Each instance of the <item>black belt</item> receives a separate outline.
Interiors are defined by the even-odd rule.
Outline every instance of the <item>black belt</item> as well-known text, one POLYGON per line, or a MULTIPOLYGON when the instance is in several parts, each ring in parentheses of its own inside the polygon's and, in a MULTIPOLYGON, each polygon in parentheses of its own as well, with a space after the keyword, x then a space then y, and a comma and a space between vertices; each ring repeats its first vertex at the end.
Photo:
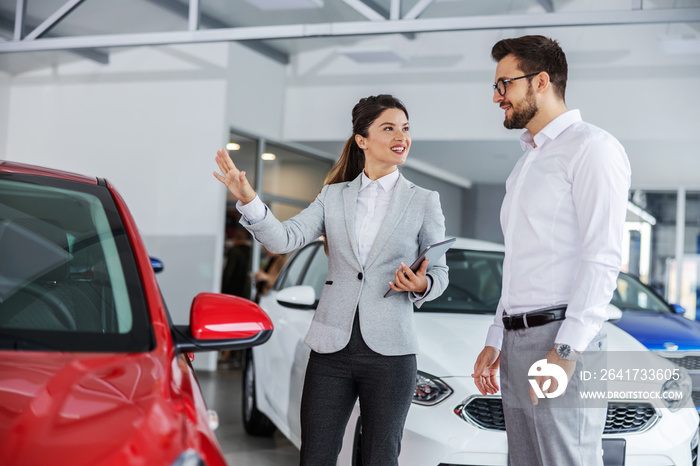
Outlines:
POLYGON ((514 315, 503 315, 503 322, 505 330, 518 330, 520 329, 540 326, 555 321, 563 320, 565 318, 566 306, 562 306, 560 307, 556 307, 514 315))

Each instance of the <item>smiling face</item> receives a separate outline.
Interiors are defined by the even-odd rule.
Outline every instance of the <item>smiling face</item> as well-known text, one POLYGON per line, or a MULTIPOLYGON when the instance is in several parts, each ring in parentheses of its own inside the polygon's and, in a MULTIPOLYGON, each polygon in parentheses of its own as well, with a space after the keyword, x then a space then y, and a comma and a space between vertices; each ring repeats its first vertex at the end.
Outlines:
MULTIPOLYGON (((508 129, 524 129, 536 115, 539 109, 537 103, 534 90, 530 78, 513 80, 506 85, 506 93, 502 96, 494 89, 493 101, 498 104, 505 112, 503 125, 508 129)), ((526 74, 519 68, 517 59, 512 55, 508 55, 498 62, 496 73, 495 81, 516 78, 526 74)))
POLYGON ((367 130, 367 136, 356 135, 355 138, 358 145, 365 153, 365 173, 372 179, 376 179, 394 171, 398 165, 403 164, 407 157, 411 143, 408 120, 406 115, 402 110, 395 108, 390 108, 381 113, 373 122, 367 130))

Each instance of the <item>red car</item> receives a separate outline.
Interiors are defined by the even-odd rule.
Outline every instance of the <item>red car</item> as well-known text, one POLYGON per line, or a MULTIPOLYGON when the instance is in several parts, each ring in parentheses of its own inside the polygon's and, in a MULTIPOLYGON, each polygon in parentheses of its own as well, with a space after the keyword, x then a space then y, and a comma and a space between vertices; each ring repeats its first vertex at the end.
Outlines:
POLYGON ((190 362, 193 352, 245 348, 264 343, 272 334, 272 325, 267 315, 253 302, 236 297, 207 293, 198 294, 191 304, 190 326, 173 326, 160 292, 152 266, 129 209, 108 181, 31 166, 0 161, 0 465, 163 465, 172 466, 226 465, 224 457, 210 426, 211 420, 190 362))

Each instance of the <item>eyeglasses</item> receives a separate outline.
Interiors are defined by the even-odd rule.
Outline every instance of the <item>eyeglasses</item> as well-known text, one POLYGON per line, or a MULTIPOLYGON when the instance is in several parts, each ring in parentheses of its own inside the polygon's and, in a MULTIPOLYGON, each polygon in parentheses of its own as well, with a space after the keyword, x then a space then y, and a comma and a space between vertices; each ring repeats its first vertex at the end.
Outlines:
POLYGON ((495 83, 493 85, 493 89, 499 93, 499 95, 504 96, 506 92, 506 85, 511 82, 519 79, 528 78, 538 75, 541 72, 536 72, 538 73, 534 73, 514 78, 506 79, 500 79, 495 83))

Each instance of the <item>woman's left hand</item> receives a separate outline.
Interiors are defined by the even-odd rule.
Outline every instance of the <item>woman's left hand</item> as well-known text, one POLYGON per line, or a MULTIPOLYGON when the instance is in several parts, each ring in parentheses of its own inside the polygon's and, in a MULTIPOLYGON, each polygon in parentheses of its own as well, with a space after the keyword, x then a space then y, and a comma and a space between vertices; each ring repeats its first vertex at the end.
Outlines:
POLYGON ((394 282, 389 282, 391 289, 395 291, 401 291, 414 292, 418 294, 424 293, 426 291, 428 284, 428 280, 426 276, 427 267, 429 260, 425 259, 420 268, 414 273, 411 268, 402 262, 400 267, 396 272, 394 282))

